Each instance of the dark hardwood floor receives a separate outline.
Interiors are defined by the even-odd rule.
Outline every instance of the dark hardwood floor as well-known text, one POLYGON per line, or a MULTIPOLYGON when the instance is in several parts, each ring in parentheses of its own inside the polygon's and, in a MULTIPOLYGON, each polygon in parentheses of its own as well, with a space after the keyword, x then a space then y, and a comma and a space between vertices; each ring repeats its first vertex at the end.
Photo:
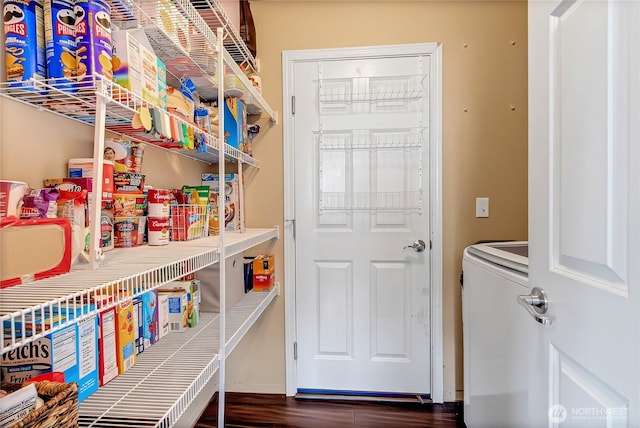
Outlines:
MULTIPOLYGON (((445 428, 464 427, 462 420, 462 403, 449 403, 444 405, 397 402, 388 403, 375 401, 296 399, 277 394, 256 394, 228 393, 224 396, 226 401, 225 414, 225 427, 233 428, 248 427, 264 427, 339 428, 360 427, 445 428)), ((195 428, 209 428, 217 426, 217 395, 203 413, 195 428)))

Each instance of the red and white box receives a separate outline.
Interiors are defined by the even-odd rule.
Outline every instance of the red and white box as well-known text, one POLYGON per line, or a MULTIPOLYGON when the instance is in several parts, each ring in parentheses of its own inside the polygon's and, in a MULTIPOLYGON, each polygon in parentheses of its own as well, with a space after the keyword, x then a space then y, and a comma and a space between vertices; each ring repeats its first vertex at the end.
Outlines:
POLYGON ((99 313, 99 338, 98 342, 99 348, 99 382, 100 386, 104 385, 113 379, 118 376, 117 346, 116 343, 116 312, 115 307, 112 307, 99 313))

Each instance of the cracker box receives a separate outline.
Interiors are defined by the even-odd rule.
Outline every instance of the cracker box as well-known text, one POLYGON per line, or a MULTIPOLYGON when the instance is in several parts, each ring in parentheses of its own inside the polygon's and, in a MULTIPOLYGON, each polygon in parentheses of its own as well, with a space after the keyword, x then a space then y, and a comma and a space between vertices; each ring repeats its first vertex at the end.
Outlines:
POLYGON ((135 343, 135 351, 136 355, 140 354, 145 350, 144 339, 144 334, 143 330, 144 326, 143 317, 143 303, 141 298, 135 298, 133 301, 133 307, 134 315, 133 319, 134 323, 135 343))
POLYGON ((99 351, 99 382, 100 386, 104 385, 119 375, 118 366, 116 334, 116 308, 112 307, 102 311, 98 315, 99 329, 98 347, 99 351))
POLYGON ((76 382, 78 386, 78 397, 79 403, 83 401, 98 389, 98 335, 97 317, 93 315, 53 333, 48 334, 37 340, 3 354, 0 369, 2 377, 1 383, 21 383, 35 376, 54 371, 63 373, 66 382, 76 382))
POLYGON ((159 289, 159 294, 164 294, 168 296, 168 311, 169 331, 174 332, 184 332, 188 327, 188 294, 186 290, 181 288, 168 288, 166 289, 159 289))
POLYGON ((253 261, 253 290, 257 292, 268 291, 273 287, 275 279, 274 262, 274 255, 258 255, 253 261))
POLYGON ((117 352, 118 370, 119 374, 123 374, 135 364, 136 360, 135 337, 135 330, 134 309, 133 300, 126 300, 116 306, 116 326, 117 332, 116 336, 117 352))
POLYGON ((156 289, 145 292, 141 297, 142 305, 142 327, 143 341, 145 349, 156 343, 159 339, 159 334, 158 325, 159 319, 158 314, 158 294, 156 289))
POLYGON ((169 296, 164 293, 158 293, 158 339, 160 339, 168 334, 170 330, 169 319, 169 296))
MULTIPOLYGON (((234 231, 240 230, 241 226, 240 212, 241 204, 239 192, 240 182, 240 176, 235 173, 227 173, 225 177, 225 230, 234 231)), ((209 197, 209 203, 212 211, 210 217, 218 217, 219 213, 218 193, 219 189, 219 174, 209 173, 203 173, 201 176, 202 185, 209 186, 210 190, 209 197)))
POLYGON ((77 336, 76 324, 73 324, 53 333, 48 334, 41 338, 5 353, 1 356, 0 372, 2 376, 1 383, 21 383, 35 376, 54 371, 63 372, 65 377, 65 381, 78 381, 78 368, 76 356, 77 336))

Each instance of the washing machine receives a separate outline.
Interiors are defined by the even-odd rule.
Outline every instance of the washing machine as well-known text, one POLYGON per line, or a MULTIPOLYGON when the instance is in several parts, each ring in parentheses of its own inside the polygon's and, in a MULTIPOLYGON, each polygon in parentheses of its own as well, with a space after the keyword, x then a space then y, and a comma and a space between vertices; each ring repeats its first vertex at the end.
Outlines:
POLYGON ((535 323, 525 309, 518 302, 518 296, 530 294, 528 279, 528 242, 518 242, 487 243, 472 245, 464 250, 463 259, 462 304, 463 318, 464 404, 464 421, 468 428, 526 427, 530 425, 528 386, 530 379, 528 364, 533 356, 531 346, 535 333, 535 323))

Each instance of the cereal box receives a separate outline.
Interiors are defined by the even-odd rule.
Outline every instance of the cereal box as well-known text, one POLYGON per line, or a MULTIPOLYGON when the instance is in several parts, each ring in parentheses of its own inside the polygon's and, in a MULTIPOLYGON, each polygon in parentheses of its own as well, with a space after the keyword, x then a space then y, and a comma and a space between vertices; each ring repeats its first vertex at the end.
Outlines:
POLYGON ((144 333, 143 331, 144 327, 143 316, 143 303, 140 297, 133 300, 133 305, 134 315, 133 319, 134 323, 135 343, 136 355, 140 354, 145 350, 144 337, 144 333))
POLYGON ((158 293, 158 339, 160 339, 168 334, 170 330, 169 319, 169 295, 162 293, 158 293))
POLYGON ((119 374, 123 374, 135 364, 136 360, 135 338, 134 323, 135 325, 134 314, 134 309, 133 300, 126 300, 116 306, 116 327, 117 331, 116 336, 117 352, 118 370, 119 374))
MULTIPOLYGON (((239 175, 234 173, 229 173, 225 175, 225 206, 224 210, 225 216, 225 226, 226 230, 235 231, 240 230, 240 204, 239 185, 240 187, 239 175)), ((201 174, 202 185, 209 186, 210 190, 209 197, 209 202, 212 210, 211 217, 218 217, 219 208, 218 197, 220 179, 218 174, 206 173, 201 174)))
POLYGON ((112 59, 114 78, 117 84, 127 89, 136 95, 141 96, 142 92, 142 71, 141 46, 139 42, 132 36, 128 30, 117 30, 112 32, 113 59, 112 59))
POLYGON ((99 384, 102 386, 119 375, 118 367, 117 347, 116 336, 116 310, 114 306, 101 312, 98 317, 99 323, 99 337, 98 341, 99 357, 99 384))

